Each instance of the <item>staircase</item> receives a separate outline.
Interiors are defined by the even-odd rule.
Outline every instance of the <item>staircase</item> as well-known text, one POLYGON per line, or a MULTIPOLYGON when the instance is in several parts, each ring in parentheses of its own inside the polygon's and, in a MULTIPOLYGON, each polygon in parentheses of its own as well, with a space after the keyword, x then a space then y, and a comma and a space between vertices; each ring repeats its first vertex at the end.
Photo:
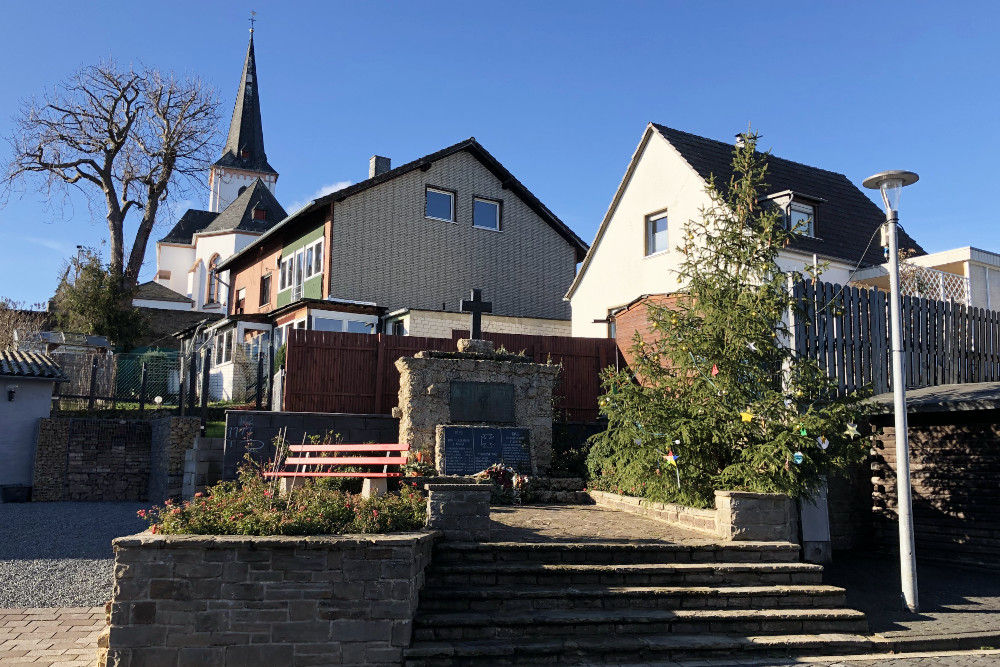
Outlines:
POLYGON ((442 543, 437 544, 415 619, 412 645, 404 652, 407 667, 466 665, 594 665, 803 654, 858 652, 868 648, 867 621, 862 613, 844 608, 844 589, 821 585, 822 567, 797 562, 798 545, 775 543, 746 543, 691 545, 660 543, 442 543))

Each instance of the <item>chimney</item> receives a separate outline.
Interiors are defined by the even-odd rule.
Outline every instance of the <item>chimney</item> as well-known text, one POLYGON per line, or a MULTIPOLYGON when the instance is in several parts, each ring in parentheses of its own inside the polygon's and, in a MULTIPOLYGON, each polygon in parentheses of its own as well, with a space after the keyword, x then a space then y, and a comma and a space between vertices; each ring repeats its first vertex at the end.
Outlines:
POLYGON ((390 170, 391 168, 391 162, 390 158, 375 155, 370 158, 369 174, 369 178, 377 176, 390 170))

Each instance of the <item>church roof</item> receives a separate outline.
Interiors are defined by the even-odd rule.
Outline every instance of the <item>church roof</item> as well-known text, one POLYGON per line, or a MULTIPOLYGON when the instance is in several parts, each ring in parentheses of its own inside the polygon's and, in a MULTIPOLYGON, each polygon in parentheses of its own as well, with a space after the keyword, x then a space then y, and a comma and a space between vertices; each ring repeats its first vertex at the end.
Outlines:
POLYGON ((181 217, 168 234, 159 241, 166 243, 189 244, 193 243, 193 235, 201 231, 211 223, 219 214, 215 212, 195 209, 188 209, 181 217))
POLYGON ((207 233, 229 231, 241 231, 255 233, 263 233, 287 217, 287 213, 264 183, 258 178, 245 190, 224 210, 215 217, 201 232, 207 233), (254 210, 264 210, 264 219, 254 219, 254 210))
POLYGON ((223 155, 213 164, 217 166, 241 169, 263 173, 278 174, 267 162, 264 144, 255 60, 253 38, 251 34, 240 86, 237 96, 227 140, 223 150, 223 155))
POLYGON ((138 285, 133 293, 133 298, 143 300, 174 302, 192 304, 193 300, 179 293, 153 281, 149 281, 138 285))

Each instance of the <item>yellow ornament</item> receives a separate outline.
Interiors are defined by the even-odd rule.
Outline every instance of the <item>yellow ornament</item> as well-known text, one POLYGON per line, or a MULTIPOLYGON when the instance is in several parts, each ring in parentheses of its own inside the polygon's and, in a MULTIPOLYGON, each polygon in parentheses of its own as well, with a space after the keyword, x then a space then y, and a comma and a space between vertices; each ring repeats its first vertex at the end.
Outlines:
POLYGON ((751 422, 754 416, 751 412, 745 411, 740 413, 741 418, 743 422, 751 422))

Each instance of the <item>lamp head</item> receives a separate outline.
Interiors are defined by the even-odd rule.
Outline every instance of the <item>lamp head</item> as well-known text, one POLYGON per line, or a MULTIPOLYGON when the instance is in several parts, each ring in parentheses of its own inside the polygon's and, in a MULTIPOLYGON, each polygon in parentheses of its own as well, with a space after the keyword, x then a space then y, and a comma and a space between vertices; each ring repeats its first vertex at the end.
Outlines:
POLYGON ((920 178, 916 173, 902 170, 891 170, 876 174, 864 180, 863 185, 867 188, 880 190, 887 216, 898 212, 901 189, 916 182, 920 178))

